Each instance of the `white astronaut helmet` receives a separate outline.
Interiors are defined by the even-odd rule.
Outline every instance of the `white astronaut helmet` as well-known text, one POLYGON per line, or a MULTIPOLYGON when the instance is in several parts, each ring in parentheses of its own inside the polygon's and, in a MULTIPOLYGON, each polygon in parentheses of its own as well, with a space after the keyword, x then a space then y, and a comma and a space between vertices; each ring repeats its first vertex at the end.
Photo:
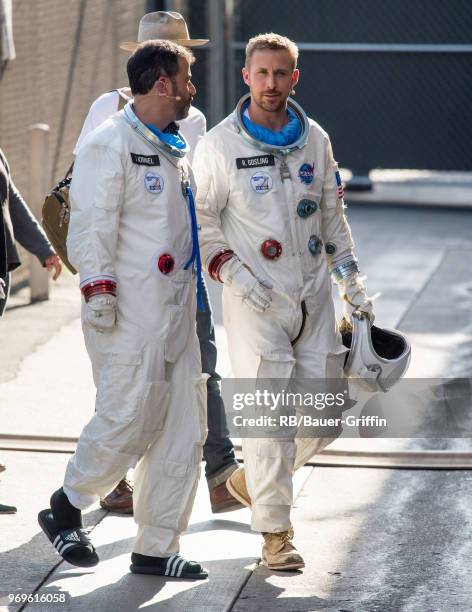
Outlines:
POLYGON ((373 392, 378 391, 387 392, 406 372, 409 365, 411 353, 411 346, 405 335, 396 330, 383 329, 371 324, 367 314, 355 310, 352 314, 352 325, 341 324, 341 331, 344 345, 350 349, 344 367, 345 375, 364 390, 373 392))

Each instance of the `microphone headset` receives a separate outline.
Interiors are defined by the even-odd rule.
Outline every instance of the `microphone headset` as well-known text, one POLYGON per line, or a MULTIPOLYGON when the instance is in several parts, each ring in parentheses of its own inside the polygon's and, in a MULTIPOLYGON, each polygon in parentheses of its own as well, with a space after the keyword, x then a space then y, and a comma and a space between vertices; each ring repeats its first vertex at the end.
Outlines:
MULTIPOLYGON (((161 97, 165 97, 169 99, 173 99, 177 101, 178 101, 182 100, 181 96, 171 96, 166 93, 158 93, 154 95, 157 95, 161 97)), ((165 90, 167 91, 167 83, 164 83, 165 90)), ((162 80, 160 83, 162 84, 162 80)))
POLYGON ((170 96, 164 93, 158 93, 154 95, 156 95, 161 97, 165 97, 171 99, 172 99, 179 101, 183 99, 179 96, 170 96))

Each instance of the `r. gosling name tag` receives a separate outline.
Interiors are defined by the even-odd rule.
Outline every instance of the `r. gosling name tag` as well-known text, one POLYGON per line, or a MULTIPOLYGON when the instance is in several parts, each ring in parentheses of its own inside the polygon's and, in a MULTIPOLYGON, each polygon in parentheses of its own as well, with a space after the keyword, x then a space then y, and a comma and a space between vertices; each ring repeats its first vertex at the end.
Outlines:
POLYGON ((158 155, 150 155, 148 156, 140 154, 132 153, 131 151, 130 155, 133 163, 138 165, 153 166, 160 166, 160 160, 158 155))
POLYGON ((262 156, 258 156, 242 158, 236 158, 236 164, 238 169, 242 169, 259 167, 270 166, 274 166, 275 164, 274 155, 264 155, 262 156))

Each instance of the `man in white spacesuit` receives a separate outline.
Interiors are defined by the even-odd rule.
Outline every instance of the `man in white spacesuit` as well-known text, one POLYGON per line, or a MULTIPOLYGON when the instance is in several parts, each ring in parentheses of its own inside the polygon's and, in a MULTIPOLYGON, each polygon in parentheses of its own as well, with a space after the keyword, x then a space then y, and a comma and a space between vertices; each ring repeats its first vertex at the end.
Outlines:
MULTIPOLYGON (((328 135, 289 97, 300 78, 297 66, 298 49, 291 40, 275 34, 264 34, 251 39, 247 46, 243 77, 251 92, 239 101, 235 111, 207 134, 196 149, 194 169, 198 186, 197 211, 201 228, 200 243, 203 263, 212 278, 224 284, 223 293, 224 318, 233 373, 239 379, 338 379, 342 377, 345 350, 336 326, 330 275, 338 283, 348 317, 355 308, 372 314, 372 306, 361 281, 350 230, 344 214, 342 186, 328 135)), ((232 474, 226 485, 234 496, 252 509, 252 528, 264 534, 262 560, 270 569, 293 570, 304 567, 303 559, 291 542, 293 530, 290 520, 293 471, 330 442, 333 437, 295 438, 243 438, 245 467, 232 474)))
POLYGON ((207 572, 198 564, 178 556, 180 535, 187 525, 197 485, 206 430, 206 377, 201 375, 201 363, 195 327, 196 290, 195 263, 201 304, 201 269, 190 170, 185 157, 186 143, 173 122, 187 115, 195 91, 189 70, 194 58, 189 50, 172 43, 152 41, 141 44, 128 61, 127 69, 134 100, 87 137, 77 155, 70 194, 72 206, 68 243, 69 257, 80 274, 83 331, 97 389, 96 412, 80 436, 77 448, 67 467, 63 487, 51 496, 51 508, 39 513, 39 524, 63 558, 78 566, 93 566, 99 559, 82 526, 81 511, 111 490, 128 469, 136 466, 135 511, 138 533, 133 547, 131 571, 183 578, 206 578, 207 572))
MULTIPOLYGON (((197 334, 199 339, 203 372, 209 375, 207 383, 207 405, 208 435, 204 445, 205 474, 209 491, 212 512, 224 512, 238 509, 243 507, 227 490, 225 482, 232 472, 238 468, 232 443, 227 433, 224 408, 219 385, 220 378, 216 371, 217 354, 212 311, 205 286, 203 292, 205 309, 197 311, 197 334)), ((133 52, 140 42, 148 40, 169 40, 186 47, 199 47, 208 43, 208 39, 198 39, 190 38, 186 22, 180 13, 172 11, 158 11, 145 14, 140 20, 136 42, 125 42, 120 45, 121 49, 133 52)), ((78 140, 75 147, 74 154, 78 152, 86 136, 122 107, 131 99, 131 91, 127 86, 103 94, 93 102, 85 120, 78 140)), ((189 145, 188 159, 191 164, 196 145, 206 132, 206 120, 204 114, 192 104, 186 117, 179 120, 179 130, 189 145)), ((123 478, 114 489, 100 503, 102 507, 114 512, 129 514, 133 512, 132 484, 123 478)))

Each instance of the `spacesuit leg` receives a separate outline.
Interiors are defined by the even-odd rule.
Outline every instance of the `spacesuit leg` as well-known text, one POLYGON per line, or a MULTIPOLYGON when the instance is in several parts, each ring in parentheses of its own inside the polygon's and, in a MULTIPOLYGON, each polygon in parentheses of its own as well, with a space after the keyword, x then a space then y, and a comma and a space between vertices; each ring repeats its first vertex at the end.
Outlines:
MULTIPOLYGON (((296 369, 295 376, 302 391, 313 393, 318 390, 324 393, 332 393, 343 392, 347 389, 343 369, 346 351, 336 327, 333 299, 329 298, 308 306, 309 314, 306 327, 300 339, 294 347, 294 355, 296 359, 296 369)), ((342 430, 342 426, 333 428, 332 435, 330 429, 323 430, 323 437, 296 437, 296 447, 295 470, 302 466, 316 454, 320 452, 338 437, 342 430)), ((342 409, 330 411, 329 416, 341 418, 342 409)), ((317 416, 316 410, 312 410, 312 415, 317 416)))
MULTIPOLYGON (((84 509, 113 489, 129 468, 134 467, 150 445, 156 441, 164 429, 171 392, 170 376, 166 366, 166 359, 176 363, 181 359, 186 363, 185 351, 192 353, 193 344, 197 349, 197 356, 189 360, 188 370, 194 368, 191 379, 200 377, 201 370, 196 333, 190 334, 192 324, 195 331, 195 296, 193 302, 174 309, 175 327, 165 327, 157 321, 155 329, 151 326, 139 327, 122 313, 114 332, 104 334, 96 333, 87 323, 83 324, 84 339, 91 360, 94 379, 97 388, 96 407, 94 415, 81 434, 75 453, 68 463, 64 481, 64 490, 69 500, 76 508, 84 509)), ((186 389, 185 381, 181 386, 182 390, 186 389)), ((183 380, 188 382, 189 376, 184 376, 183 380)), ((197 411, 195 402, 191 407, 197 411)))
POLYGON ((207 375, 201 375, 200 354, 197 336, 191 335, 187 346, 174 363, 166 363, 169 379, 169 403, 164 427, 159 438, 152 443, 139 463, 135 472, 134 517, 138 525, 138 532, 133 552, 149 556, 166 557, 179 551, 179 536, 187 527, 198 483, 202 457, 202 448, 207 434, 206 403, 206 393, 207 375))
POLYGON ((87 350, 91 358, 94 377, 97 388, 96 409, 92 418, 81 433, 77 447, 67 466, 64 483, 64 490, 72 504, 79 509, 85 509, 101 496, 105 496, 121 479, 128 469, 134 467, 150 443, 156 439, 163 428, 169 397, 169 383, 165 380, 164 360, 160 340, 151 336, 146 341, 117 331, 112 334, 98 334, 84 327, 87 350))
MULTIPOLYGON (((228 345, 233 373, 237 379, 260 379, 266 389, 268 382, 283 389, 290 378, 295 364, 289 337, 280 324, 276 312, 268 312, 260 314, 248 309, 240 300, 234 300, 227 296, 224 300, 225 325, 228 337, 228 345)), ((242 443, 247 488, 252 501, 252 515, 251 526, 253 530, 261 532, 285 532, 290 526, 290 513, 293 492, 292 479, 296 449, 294 439, 289 437, 281 439, 269 438, 254 438, 244 437, 242 443)))

